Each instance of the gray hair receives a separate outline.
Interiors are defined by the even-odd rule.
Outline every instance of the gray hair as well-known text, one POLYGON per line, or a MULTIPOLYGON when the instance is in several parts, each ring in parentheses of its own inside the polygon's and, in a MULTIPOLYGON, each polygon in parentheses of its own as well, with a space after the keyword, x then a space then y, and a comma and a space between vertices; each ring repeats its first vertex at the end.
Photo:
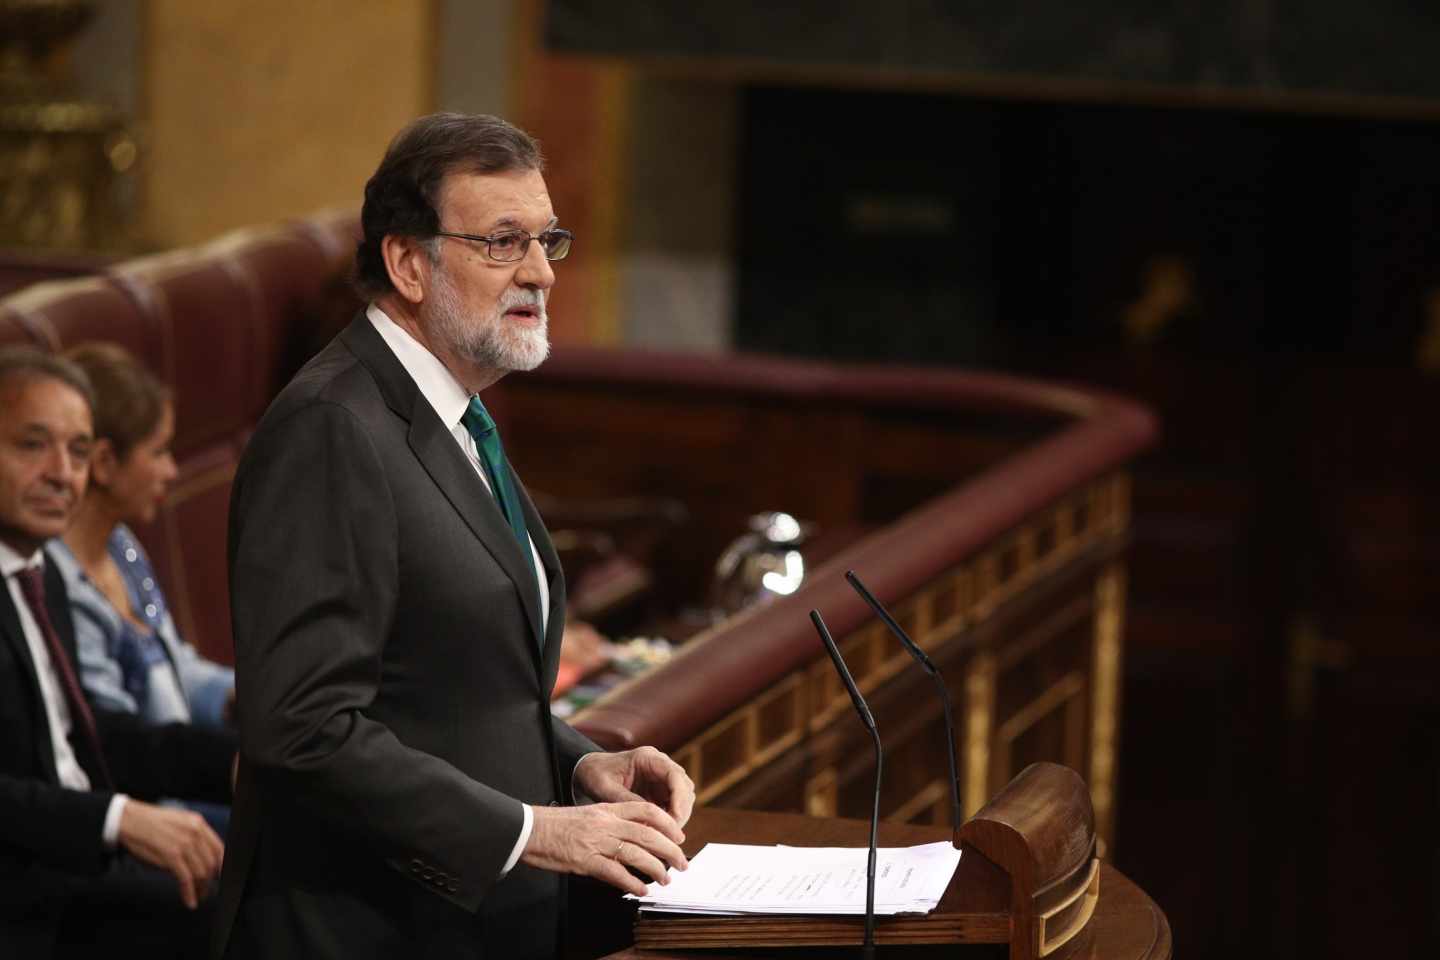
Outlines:
POLYGON ((81 367, 70 360, 31 346, 13 345, 0 348, 0 388, 14 380, 26 382, 38 379, 51 379, 59 381, 72 388, 83 397, 93 414, 95 407, 95 394, 89 379, 81 367))

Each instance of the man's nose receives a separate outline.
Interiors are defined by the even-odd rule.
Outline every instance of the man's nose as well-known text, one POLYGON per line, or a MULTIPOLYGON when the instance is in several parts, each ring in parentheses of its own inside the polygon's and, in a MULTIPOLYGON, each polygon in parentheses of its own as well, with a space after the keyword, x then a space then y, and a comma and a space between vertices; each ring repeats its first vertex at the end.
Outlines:
POLYGON ((88 468, 89 461, 88 456, 79 456, 62 444, 54 447, 51 454, 47 459, 45 475, 47 479, 58 485, 69 486, 78 475, 83 475, 88 468))
POLYGON ((515 276, 516 283, 524 287, 548 290, 555 283, 555 276, 550 261, 546 258, 543 245, 537 240, 531 240, 515 276))

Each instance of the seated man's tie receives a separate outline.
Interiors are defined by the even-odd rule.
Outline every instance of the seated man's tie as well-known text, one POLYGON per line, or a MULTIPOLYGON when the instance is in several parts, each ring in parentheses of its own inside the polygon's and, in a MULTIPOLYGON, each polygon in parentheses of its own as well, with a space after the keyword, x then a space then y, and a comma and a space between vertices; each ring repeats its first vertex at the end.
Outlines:
POLYGON ((32 617, 45 643, 70 711, 74 727, 94 758, 102 782, 98 785, 107 789, 113 785, 105 758, 97 725, 72 664, 51 622, 46 604, 42 569, 32 566, 17 573, 16 578, 32 617))

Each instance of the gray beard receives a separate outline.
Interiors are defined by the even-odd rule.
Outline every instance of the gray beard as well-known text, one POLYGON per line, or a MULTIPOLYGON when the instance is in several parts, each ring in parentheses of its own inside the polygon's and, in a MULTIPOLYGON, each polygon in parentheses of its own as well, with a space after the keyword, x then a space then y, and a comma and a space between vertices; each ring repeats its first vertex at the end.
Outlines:
POLYGON ((429 313, 430 324, 436 334, 456 355, 480 367, 506 371, 528 371, 536 369, 549 354, 548 323, 544 291, 508 288, 488 316, 477 321, 468 316, 457 292, 444 272, 437 268, 433 273, 429 313), (530 329, 506 328, 505 311, 520 306, 531 306, 537 309, 538 326, 530 329))

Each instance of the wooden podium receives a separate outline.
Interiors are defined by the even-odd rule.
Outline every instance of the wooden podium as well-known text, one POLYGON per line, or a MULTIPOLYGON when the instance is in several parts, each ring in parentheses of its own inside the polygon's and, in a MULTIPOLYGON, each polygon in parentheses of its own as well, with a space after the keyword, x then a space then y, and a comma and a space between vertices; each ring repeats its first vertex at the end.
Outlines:
MULTIPOLYGON (((944 827, 880 824, 880 845, 903 846, 953 838, 964 850, 956 875, 936 911, 922 917, 881 917, 875 922, 879 953, 905 957, 1009 957, 1015 960, 1090 958, 1101 960, 1168 960, 1171 934, 1163 913, 1137 886, 1096 857, 1093 823, 1083 782, 1072 771, 1054 764, 1035 764, 1024 771, 954 834, 944 827)), ((797 960, 845 955, 863 940, 863 919, 858 917, 689 917, 641 913, 634 922, 632 945, 607 956, 635 960, 678 958, 713 960, 760 956, 797 960)), ((687 827, 686 853, 693 856, 707 842, 840 846, 863 846, 869 835, 866 821, 702 808, 687 827)), ((626 900, 596 911, 596 890, 589 887, 575 921, 610 926, 611 945, 622 935, 618 925, 636 914, 626 900)), ((586 939, 602 931, 591 926, 586 939)))

